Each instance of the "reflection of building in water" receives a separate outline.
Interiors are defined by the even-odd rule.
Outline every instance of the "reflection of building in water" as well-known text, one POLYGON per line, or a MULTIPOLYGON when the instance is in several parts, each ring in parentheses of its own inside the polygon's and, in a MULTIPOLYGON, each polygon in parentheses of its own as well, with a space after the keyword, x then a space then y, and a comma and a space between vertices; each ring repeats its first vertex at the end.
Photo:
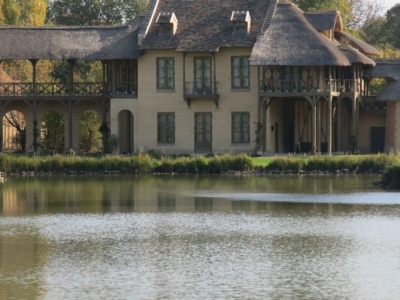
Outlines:
POLYGON ((13 230, 12 234, 4 236, 0 235, 0 272, 1 276, 0 285, 0 294, 3 299, 38 299, 42 297, 41 292, 43 289, 41 286, 43 281, 42 277, 43 269, 46 263, 47 247, 38 234, 23 234, 24 229, 19 227, 19 230, 13 230))

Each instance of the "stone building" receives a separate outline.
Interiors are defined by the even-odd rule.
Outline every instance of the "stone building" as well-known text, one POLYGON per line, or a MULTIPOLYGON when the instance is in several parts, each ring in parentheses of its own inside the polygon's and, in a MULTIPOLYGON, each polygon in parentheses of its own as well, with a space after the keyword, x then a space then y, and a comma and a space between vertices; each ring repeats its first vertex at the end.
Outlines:
POLYGON ((158 150, 163 153, 189 153, 250 152, 256 150, 268 154, 295 152, 319 152, 324 153, 358 151, 365 153, 395 150, 400 147, 400 125, 396 101, 400 100, 399 62, 375 62, 371 57, 380 54, 378 50, 343 31, 339 11, 305 13, 287 0, 226 0, 220 1, 198 0, 151 0, 147 13, 122 26, 102 27, 48 27, 32 28, 10 27, 0 28, 0 37, 14 47, 0 46, 0 59, 29 59, 32 63, 33 83, 0 83, 0 115, 11 109, 22 111, 27 121, 27 142, 32 141, 33 123, 49 109, 61 111, 65 119, 65 148, 79 150, 78 117, 90 108, 96 110, 109 125, 112 133, 120 137, 120 153, 134 152, 139 148, 158 150), (36 63, 42 59, 68 60, 70 69, 70 79, 68 84, 35 82, 36 63), (95 83, 74 82, 73 67, 76 60, 99 60, 103 67, 103 81, 95 83), (386 78, 391 82, 379 96, 369 96, 369 85, 372 78, 386 78))

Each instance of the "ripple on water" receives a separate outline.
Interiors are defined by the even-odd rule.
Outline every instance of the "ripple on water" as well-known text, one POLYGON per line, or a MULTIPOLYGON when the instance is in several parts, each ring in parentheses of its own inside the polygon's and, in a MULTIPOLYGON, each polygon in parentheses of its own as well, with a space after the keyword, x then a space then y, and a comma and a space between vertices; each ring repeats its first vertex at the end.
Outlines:
POLYGON ((17 286, 27 285, 31 291, 36 290, 39 298, 54 299, 101 298, 140 299, 169 298, 276 298, 320 299, 327 298, 377 299, 392 299, 399 293, 400 247, 400 213, 396 207, 377 206, 366 210, 361 209, 345 214, 330 214, 326 211, 319 212, 299 213, 289 210, 277 212, 247 213, 223 213, 219 212, 197 213, 167 213, 163 214, 137 213, 43 215, 19 218, 9 217, 0 219, 0 236, 3 248, 2 261, 9 260, 19 264, 12 251, 6 251, 10 244, 21 246, 25 243, 36 244, 35 262, 31 262, 31 272, 22 272, 26 265, 25 259, 20 259, 24 266, 2 267, 15 268, 14 272, 1 272, 0 283, 11 291, 17 286), (33 271, 37 274, 34 278, 30 277, 33 271))

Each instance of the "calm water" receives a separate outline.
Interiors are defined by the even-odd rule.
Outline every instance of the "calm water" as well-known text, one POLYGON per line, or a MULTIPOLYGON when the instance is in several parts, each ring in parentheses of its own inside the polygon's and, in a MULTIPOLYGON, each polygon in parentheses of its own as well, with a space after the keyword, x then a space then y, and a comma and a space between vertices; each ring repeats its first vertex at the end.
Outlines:
POLYGON ((212 298, 263 299, 400 299, 400 193, 391 192, 370 185, 380 177, 370 176, 308 177, 238 177, 216 176, 100 177, 88 178, 69 177, 13 178, 0 185, 0 299, 208 299, 212 298))

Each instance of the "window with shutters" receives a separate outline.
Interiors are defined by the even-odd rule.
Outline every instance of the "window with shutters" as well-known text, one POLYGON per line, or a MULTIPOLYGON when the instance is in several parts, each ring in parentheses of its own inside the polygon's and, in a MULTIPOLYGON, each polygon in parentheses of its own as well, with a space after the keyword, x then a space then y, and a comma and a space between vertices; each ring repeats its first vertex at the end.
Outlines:
POLYGON ((157 89, 166 90, 173 90, 174 88, 174 58, 157 58, 157 89))
POLYGON ((247 56, 243 57, 232 57, 232 88, 235 89, 249 89, 250 85, 250 77, 249 58, 250 57, 247 56))
POLYGON ((175 113, 158 113, 157 120, 157 141, 158 143, 167 144, 171 144, 175 143, 175 113))
POLYGON ((235 112, 233 113, 232 114, 232 143, 249 143, 250 141, 250 113, 248 112, 235 112))

